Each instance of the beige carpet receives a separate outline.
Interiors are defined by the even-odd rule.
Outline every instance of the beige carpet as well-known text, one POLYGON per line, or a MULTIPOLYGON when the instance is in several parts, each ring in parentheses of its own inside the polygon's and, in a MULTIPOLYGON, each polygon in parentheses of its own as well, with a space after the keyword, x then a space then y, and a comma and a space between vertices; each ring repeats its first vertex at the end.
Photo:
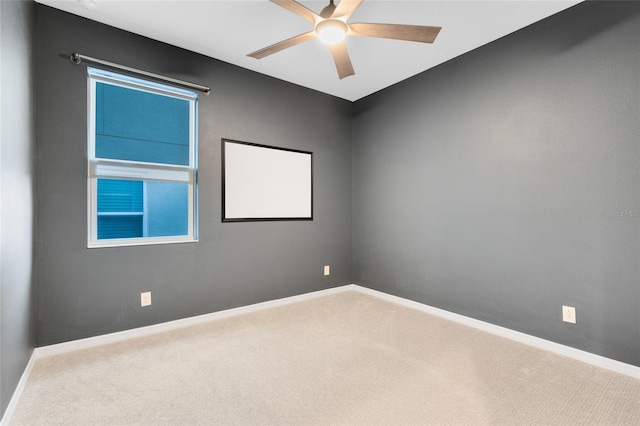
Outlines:
POLYGON ((38 359, 10 425, 307 425, 550 424, 640 425, 640 381, 505 339, 355 292, 348 292, 100 347, 38 359))

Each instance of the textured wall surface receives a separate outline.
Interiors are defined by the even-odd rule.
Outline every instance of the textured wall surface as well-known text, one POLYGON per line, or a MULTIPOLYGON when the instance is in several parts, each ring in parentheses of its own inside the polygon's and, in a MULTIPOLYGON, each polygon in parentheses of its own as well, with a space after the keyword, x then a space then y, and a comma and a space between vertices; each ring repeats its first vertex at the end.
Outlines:
POLYGON ((358 102, 354 124, 354 282, 387 292, 635 365, 640 365, 640 176, 640 4, 635 2, 586 2, 358 102), (561 305, 577 307, 577 325, 561 322, 561 305))
POLYGON ((32 270, 34 199, 34 173, 33 162, 35 142, 35 130, 33 85, 34 71, 33 48, 33 5, 29 2, 10 2, 0 1, 0 161, 0 313, 0 419, 4 413, 27 363, 35 342, 33 319, 35 315, 32 270))
POLYGON ((37 9, 37 85, 38 101, 37 186, 38 214, 37 219, 38 345, 44 345, 138 327, 351 283, 351 103, 289 84, 158 42, 39 5, 37 9), (74 52, 205 85, 211 85, 212 95, 199 97, 199 243, 87 249, 87 227, 86 136, 87 130, 86 65, 72 65, 67 56, 74 52), (299 222, 221 223, 221 141, 221 137, 314 152, 314 221, 299 222), (140 292, 152 291, 152 307, 140 308, 140 292), (323 265, 331 265, 331 276, 323 277, 323 265))

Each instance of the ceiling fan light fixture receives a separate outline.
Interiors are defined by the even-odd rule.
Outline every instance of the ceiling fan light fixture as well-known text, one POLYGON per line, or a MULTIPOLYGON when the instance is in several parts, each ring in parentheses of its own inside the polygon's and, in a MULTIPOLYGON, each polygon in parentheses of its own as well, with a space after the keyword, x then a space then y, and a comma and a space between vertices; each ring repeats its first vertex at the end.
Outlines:
POLYGON ((343 22, 339 20, 335 19, 328 19, 319 23, 316 27, 316 32, 320 40, 325 43, 331 45, 336 44, 344 40, 346 36, 348 29, 347 25, 343 22))

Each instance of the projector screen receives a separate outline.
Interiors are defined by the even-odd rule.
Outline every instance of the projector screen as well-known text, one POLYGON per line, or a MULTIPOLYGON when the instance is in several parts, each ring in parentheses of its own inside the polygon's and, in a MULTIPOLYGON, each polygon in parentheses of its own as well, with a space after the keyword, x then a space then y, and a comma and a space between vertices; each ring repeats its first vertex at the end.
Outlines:
POLYGON ((294 220, 313 220, 313 210, 312 153, 308 152, 224 139, 222 139, 222 222, 294 220))

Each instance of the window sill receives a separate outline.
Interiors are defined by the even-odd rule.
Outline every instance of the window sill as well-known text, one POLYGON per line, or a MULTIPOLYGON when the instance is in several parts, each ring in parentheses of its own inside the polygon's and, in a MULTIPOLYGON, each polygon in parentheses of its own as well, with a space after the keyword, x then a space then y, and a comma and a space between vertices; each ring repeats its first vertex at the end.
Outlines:
POLYGON ((88 242, 87 249, 104 248, 135 246, 158 245, 173 244, 198 243, 199 239, 187 239, 179 238, 173 239, 161 238, 155 239, 148 238, 144 239, 121 239, 105 240, 98 242, 88 242))

